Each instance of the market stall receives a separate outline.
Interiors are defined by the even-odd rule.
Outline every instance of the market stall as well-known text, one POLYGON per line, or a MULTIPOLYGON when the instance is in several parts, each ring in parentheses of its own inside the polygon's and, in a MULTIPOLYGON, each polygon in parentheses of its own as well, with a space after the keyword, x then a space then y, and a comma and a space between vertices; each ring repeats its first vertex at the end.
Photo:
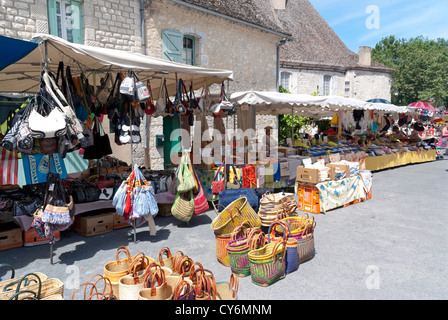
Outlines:
MULTIPOLYGON (((48 232, 61 231, 73 224, 76 217, 90 208, 94 209, 116 207, 112 200, 122 183, 132 177, 133 187, 138 188, 134 175, 138 172, 148 194, 155 199, 155 194, 159 194, 159 199, 166 199, 161 195, 169 188, 167 179, 160 177, 161 172, 157 172, 158 177, 154 178, 154 172, 143 172, 132 164, 122 171, 109 170, 99 160, 111 154, 110 140, 101 123, 106 115, 115 126, 115 144, 135 144, 140 142, 140 120, 152 116, 180 117, 197 110, 204 112, 208 110, 198 108, 198 101, 189 95, 194 90, 232 79, 232 71, 196 67, 150 57, 139 54, 70 43, 60 38, 45 34, 37 34, 30 42, 17 40, 11 45, 25 46, 28 50, 5 64, 0 72, 0 92, 16 92, 29 93, 31 97, 18 109, 12 119, 16 127, 9 123, 6 134, 2 141, 2 147, 12 153, 19 153, 29 159, 27 164, 35 166, 36 161, 28 156, 39 154, 43 156, 43 160, 39 160, 56 179, 53 184, 47 185, 48 181, 33 181, 43 183, 39 196, 34 197, 33 207, 25 208, 20 216, 14 215, 17 222, 25 229, 36 223, 35 202, 46 203, 47 198, 55 198, 54 190, 59 190, 58 196, 64 196, 64 211, 70 211, 70 217, 61 219, 64 223, 51 223, 50 229, 39 220, 43 237, 49 236, 48 232), (64 178, 57 169, 69 152, 79 152, 94 166, 89 166, 87 176, 64 178), (29 130, 28 134, 18 139, 28 137, 34 145, 19 144, 15 134, 20 125, 29 130), (60 117, 49 123, 41 114, 55 114, 60 117), (39 127, 33 117, 40 112, 42 121, 39 127), (48 144, 51 138, 55 149, 44 149, 48 144), (175 113, 168 108, 168 102, 174 103, 175 113), (181 84, 189 88, 189 92, 182 91, 181 84), (107 175, 119 173, 118 179, 107 175), (178 111, 182 104, 185 112, 178 111), (186 105, 185 96, 191 104, 186 105), (39 151, 35 148, 39 142, 39 151), (39 137, 36 132, 43 132, 39 137)), ((149 210, 140 212, 138 217, 126 216, 134 221, 143 217, 153 227, 152 217, 158 212, 149 210)), ((14 186, 17 196, 25 193, 20 186, 14 186)), ((9 52, 12 48, 0 47, 9 52)), ((58 218, 64 217, 58 213, 58 218)))

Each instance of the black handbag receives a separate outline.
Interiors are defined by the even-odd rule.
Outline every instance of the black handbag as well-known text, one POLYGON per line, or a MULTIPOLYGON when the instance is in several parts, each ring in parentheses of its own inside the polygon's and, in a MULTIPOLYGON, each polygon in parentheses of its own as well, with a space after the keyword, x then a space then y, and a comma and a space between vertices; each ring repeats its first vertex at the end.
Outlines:
POLYGON ((33 198, 29 198, 22 200, 14 201, 13 208, 13 216, 25 216, 23 215, 33 216, 34 212, 41 206, 42 200, 38 198, 40 197, 37 197, 33 198))
POLYGON ((99 159, 105 156, 112 154, 112 150, 109 138, 107 134, 101 135, 102 127, 97 117, 96 116, 94 120, 93 137, 93 145, 90 146, 84 149, 84 159, 99 159))

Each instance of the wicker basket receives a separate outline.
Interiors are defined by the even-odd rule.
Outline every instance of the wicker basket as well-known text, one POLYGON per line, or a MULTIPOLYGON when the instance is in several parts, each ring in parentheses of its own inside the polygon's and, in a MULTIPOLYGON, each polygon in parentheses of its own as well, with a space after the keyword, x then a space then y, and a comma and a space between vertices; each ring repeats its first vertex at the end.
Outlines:
POLYGON ((169 248, 167 247, 163 247, 159 252, 157 263, 164 267, 170 268, 172 270, 174 266, 173 259, 173 257, 169 248), (164 255, 166 256, 166 259, 163 259, 164 255))
POLYGON ((311 228, 306 228, 305 232, 304 233, 301 237, 301 238, 297 240, 298 262, 300 264, 313 258, 315 254, 314 232, 310 232, 311 228))
POLYGON ((217 260, 223 265, 230 268, 230 261, 229 254, 227 251, 227 245, 230 241, 239 239, 246 238, 252 227, 251 222, 245 219, 240 225, 235 228, 231 234, 220 235, 215 233, 215 239, 216 237, 215 243, 217 260))
POLYGON ((117 248, 116 256, 116 260, 108 263, 104 266, 104 276, 108 278, 112 283, 118 283, 119 279, 124 276, 128 274, 128 270, 129 266, 132 261, 132 258, 127 247, 121 246, 117 248), (124 259, 119 260, 119 256, 122 252, 128 256, 124 259))
POLYGON ((234 273, 233 272, 230 278, 230 282, 220 282, 216 283, 216 300, 237 300, 238 294, 237 296, 239 285, 239 281, 238 276, 234 273))
POLYGON ((298 205, 297 204, 293 197, 293 194, 285 193, 280 193, 272 194, 268 192, 263 195, 260 201, 260 205, 259 209, 258 214, 261 220, 262 226, 269 227, 274 220, 281 219, 291 216, 295 215, 296 210, 298 205))
POLYGON ((176 286, 173 293, 172 300, 194 300, 195 296, 194 288, 193 283, 190 279, 183 278, 176 286))
MULTIPOLYGON (((287 223, 289 227, 291 232, 291 236, 295 238, 300 239, 302 235, 304 232, 311 233, 313 232, 316 225, 316 222, 313 216, 311 219, 310 219, 307 213, 303 213, 302 217, 288 217, 281 220, 286 223, 287 223)), ((280 231, 277 227, 276 231, 280 231)))
MULTIPOLYGON (((36 284, 36 283, 26 286, 25 290, 21 296, 21 298, 26 297, 31 297, 36 296, 40 300, 53 295, 61 295, 63 298, 64 289, 64 285, 59 279, 55 278, 49 278, 47 279, 36 284)), ((13 290, 0 293, 0 300, 8 300, 18 292, 21 292, 17 290, 13 290)), ((30 276, 30 274, 26 274, 22 279, 26 282, 25 278, 30 276)), ((22 289, 21 282, 23 281, 19 281, 19 285, 22 289)), ((14 298, 17 299, 18 297, 14 298)))
MULTIPOLYGON (((18 283, 22 277, 18 277, 11 279, 0 282, 0 292, 12 290, 15 291, 18 283)), ((38 282, 36 278, 35 277, 31 277, 30 276, 29 281, 24 281, 22 287, 25 287, 33 283, 37 283, 38 282)), ((45 281, 48 277, 44 274, 39 272, 36 272, 32 274, 34 274, 39 277, 41 281, 45 281)))
POLYGON ((235 239, 229 242, 227 246, 227 251, 229 255, 229 260, 232 272, 236 274, 240 277, 250 276, 250 266, 249 259, 248 255, 249 251, 257 249, 265 245, 265 236, 263 232, 258 228, 253 228, 247 237, 240 239, 235 239))
POLYGON ((286 253, 286 229, 284 232, 285 238, 281 241, 270 242, 261 248, 259 249, 249 251, 248 255, 250 264, 250 269, 252 281, 255 284, 265 287, 271 285, 279 280, 284 278, 286 274, 286 261, 285 257, 286 253))
POLYGON ((257 214, 250 205, 245 197, 243 197, 235 200, 226 207, 222 212, 218 214, 215 208, 215 212, 219 215, 211 222, 211 227, 215 234, 220 235, 231 234, 236 227, 246 220, 250 222, 253 227, 261 227, 261 220, 257 214))

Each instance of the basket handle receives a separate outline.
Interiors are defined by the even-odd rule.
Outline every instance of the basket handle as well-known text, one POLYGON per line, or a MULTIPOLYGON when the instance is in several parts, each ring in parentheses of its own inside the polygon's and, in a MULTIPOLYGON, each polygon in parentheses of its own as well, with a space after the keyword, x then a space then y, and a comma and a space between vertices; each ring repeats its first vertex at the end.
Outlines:
MULTIPOLYGON (((102 276, 98 274, 100 277, 94 282, 93 286, 96 288, 98 288, 97 283, 101 280, 105 281, 104 282, 104 286, 102 294, 102 296, 104 296, 108 294, 112 295, 113 294, 112 289, 112 285, 110 279, 106 277, 102 276), (107 285, 109 285, 110 291, 109 293, 106 293, 107 287, 107 285)), ((92 289, 93 291, 93 288, 92 289)), ((92 292, 91 293, 92 295, 92 292)))
POLYGON ((234 229, 231 235, 231 240, 236 240, 244 237, 247 236, 248 232, 251 228, 251 224, 249 220, 245 220, 238 226, 234 229))
POLYGON ((231 291, 232 289, 232 297, 235 298, 236 298, 238 292, 239 286, 239 280, 238 276, 234 273, 232 273, 230 278, 229 287, 231 291))
POLYGON ((289 236, 290 232, 290 230, 289 225, 282 221, 278 220, 274 220, 274 222, 270 225, 268 233, 268 243, 272 242, 271 241, 271 231, 273 228, 273 226, 278 225, 283 229, 283 241, 285 241, 286 242, 289 236), (288 232, 287 234, 285 227, 287 228, 288 232))
POLYGON ((248 245, 250 250, 255 250, 259 247, 264 246, 266 242, 265 234, 263 233, 261 229, 253 229, 248 236, 248 245))
POLYGON ((119 254, 123 252, 126 253, 127 257, 128 257, 128 261, 131 261, 132 259, 132 258, 128 249, 124 246, 119 246, 117 249, 116 256, 116 260, 117 264, 119 264, 121 263, 119 259, 119 254))
POLYGON ((172 259, 172 255, 169 248, 167 247, 163 247, 159 252, 158 259, 158 263, 159 261, 160 265, 165 266, 165 264, 163 260, 163 255, 166 255, 167 259, 172 259))
POLYGON ((272 252, 273 252, 274 259, 274 263, 278 260, 284 259, 286 252, 286 241, 277 241, 279 242, 275 242, 275 244, 272 252), (277 251, 279 246, 283 246, 282 250, 283 252, 282 256, 281 258, 277 258, 277 251))
POLYGON ((264 197, 270 201, 275 201, 275 196, 269 191, 267 191, 263 194, 263 198, 264 197), (269 196, 272 196, 272 199, 269 198, 269 196))
POLYGON ((200 272, 201 274, 205 276, 205 272, 203 267, 201 263, 197 262, 194 262, 189 270, 189 276, 190 280, 194 283, 196 282, 198 277, 197 276, 196 274, 200 272), (198 268, 195 267, 197 266, 198 268))
POLYGON ((174 291, 173 298, 173 300, 178 300, 184 288, 186 287, 186 289, 185 291, 187 295, 189 291, 190 293, 191 288, 190 284, 186 281, 185 280, 181 280, 179 284, 176 287, 174 291))
POLYGON ((15 270, 13 266, 9 264, 5 263, 0 263, 0 268, 3 267, 9 267, 11 269, 12 275, 11 273, 11 278, 9 279, 13 279, 15 276, 15 270))
POLYGON ((219 215, 218 211, 216 209, 217 206, 222 206, 225 210, 226 207, 223 205, 219 203, 215 205, 212 201, 212 203, 213 207, 216 214, 217 215, 219 215))

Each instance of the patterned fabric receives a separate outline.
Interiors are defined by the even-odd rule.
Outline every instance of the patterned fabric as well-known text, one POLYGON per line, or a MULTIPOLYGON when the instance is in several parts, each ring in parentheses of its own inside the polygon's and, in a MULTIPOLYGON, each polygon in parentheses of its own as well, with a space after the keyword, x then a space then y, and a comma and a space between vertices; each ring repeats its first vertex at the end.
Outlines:
POLYGON ((359 200, 365 196, 363 189, 363 185, 361 177, 359 175, 351 177, 339 180, 323 182, 316 185, 316 186, 319 191, 320 206, 321 212, 325 212, 332 209, 342 206, 355 200, 359 200))

